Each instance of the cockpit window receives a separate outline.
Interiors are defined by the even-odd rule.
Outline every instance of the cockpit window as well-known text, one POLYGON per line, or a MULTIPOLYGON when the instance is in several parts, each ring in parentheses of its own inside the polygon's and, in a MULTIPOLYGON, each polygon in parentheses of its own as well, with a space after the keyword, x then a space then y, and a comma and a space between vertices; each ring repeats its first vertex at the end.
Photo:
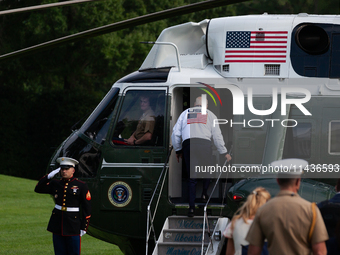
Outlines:
POLYGON ((163 146, 163 139, 165 108, 165 90, 128 90, 125 96, 123 103, 112 138, 112 142, 116 145, 135 146, 163 146))
POLYGON ((105 97, 102 101, 90 116, 81 128, 80 130, 87 136, 99 144, 103 144, 105 140, 112 118, 114 109, 118 98, 119 88, 113 88, 105 97))
MULTIPOLYGON (((311 141, 312 127, 311 123, 299 123, 294 127, 288 127, 287 130, 285 141, 283 156, 283 158, 302 158, 306 159, 311 157, 311 141)), ((294 124, 289 122, 288 126, 294 126, 292 125, 294 124)))

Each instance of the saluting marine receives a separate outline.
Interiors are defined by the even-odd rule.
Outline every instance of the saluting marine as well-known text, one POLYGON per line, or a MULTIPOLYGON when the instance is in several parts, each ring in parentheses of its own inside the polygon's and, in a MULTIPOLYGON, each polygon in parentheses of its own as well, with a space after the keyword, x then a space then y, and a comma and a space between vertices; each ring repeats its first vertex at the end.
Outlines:
POLYGON ((35 187, 35 192, 42 193, 51 194, 54 198, 56 204, 53 211, 48 225, 47 230, 53 233, 53 241, 55 254, 59 255, 80 254, 80 237, 86 233, 91 215, 91 196, 87 184, 74 177, 75 167, 79 162, 74 159, 65 157, 57 158, 57 161, 61 166, 42 178, 35 187), (62 178, 58 180, 53 178, 59 171, 62 178))

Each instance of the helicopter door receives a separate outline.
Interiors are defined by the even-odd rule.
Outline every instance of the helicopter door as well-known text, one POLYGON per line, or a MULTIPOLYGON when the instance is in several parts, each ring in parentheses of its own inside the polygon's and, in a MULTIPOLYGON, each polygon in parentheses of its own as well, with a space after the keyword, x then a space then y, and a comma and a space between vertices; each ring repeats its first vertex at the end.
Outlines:
MULTIPOLYGON (((175 153, 173 150, 169 162, 169 196, 171 201, 175 204, 186 204, 188 201, 188 185, 187 183, 189 178, 183 160, 178 164, 175 153)), ((191 87, 178 85, 171 92, 172 97, 171 108, 171 113, 170 136, 174 126, 181 113, 188 108, 194 105, 195 99, 205 93, 201 88, 201 86, 196 85, 191 87)), ((223 100, 224 106, 223 110, 217 103, 216 106, 213 100, 209 95, 208 101, 210 102, 208 105, 208 109, 221 119, 232 119, 232 96, 229 90, 225 89, 216 89, 217 92, 223 100)), ((231 141, 232 137, 232 128, 228 125, 220 125, 221 132, 227 147, 228 141, 231 141)), ((211 202, 214 203, 218 201, 220 203, 222 195, 222 184, 220 183, 219 188, 216 189, 214 195, 213 193, 211 202)), ((223 166, 224 160, 224 154, 221 158, 217 150, 213 145, 213 154, 216 159, 216 163, 223 166), (219 162, 220 158, 223 160, 219 162)), ((196 197, 199 198, 202 192, 203 186, 202 182, 198 181, 196 189, 196 197)), ((211 179, 211 181, 208 192, 210 195, 216 179, 211 179)))
POLYGON ((123 91, 123 93, 117 115, 111 133, 109 149, 104 152, 101 172, 102 190, 103 193, 109 194, 109 199, 103 195, 102 209, 115 210, 131 210, 140 211, 146 204, 152 193, 151 191, 157 182, 160 173, 167 156, 167 143, 165 135, 167 88, 143 87, 129 87, 123 91), (115 193, 118 189, 121 185, 125 192, 131 195, 121 201, 115 197, 115 193), (115 183, 118 185, 116 188, 115 183))

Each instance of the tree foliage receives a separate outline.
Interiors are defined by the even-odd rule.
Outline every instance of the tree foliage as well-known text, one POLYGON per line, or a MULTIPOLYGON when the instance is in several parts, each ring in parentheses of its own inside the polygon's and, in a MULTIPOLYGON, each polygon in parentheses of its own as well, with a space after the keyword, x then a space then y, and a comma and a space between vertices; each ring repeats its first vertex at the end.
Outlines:
MULTIPOLYGON (((149 45, 142 44, 138 42, 156 40, 161 31, 167 27, 187 22, 226 16, 267 13, 296 13, 301 12, 318 13, 339 13, 339 1, 301 0, 254 0, 247 2, 198 12, 155 22, 71 43, 29 56, 4 61, 0 63, 0 100, 1 118, 0 133, 4 135, 0 143, 2 152, 0 156, 1 164, 0 173, 32 178, 37 178, 45 172, 46 166, 53 151, 70 133, 70 127, 80 119, 89 114, 99 102, 115 81, 139 68, 150 49, 149 45)), ((68 35, 131 18, 191 3, 198 2, 193 0, 104 0, 11 15, 0 16, 0 55, 68 35)), ((0 0, 0 10, 4 10, 49 3, 58 1, 56 0, 0 0)))
POLYGON ((237 15, 255 14, 254 13, 260 14, 266 12, 269 14, 295 14, 299 13, 318 14, 339 14, 339 0, 320 1, 322 0, 279 0, 275 1, 269 0, 253 0, 237 5, 237 15))

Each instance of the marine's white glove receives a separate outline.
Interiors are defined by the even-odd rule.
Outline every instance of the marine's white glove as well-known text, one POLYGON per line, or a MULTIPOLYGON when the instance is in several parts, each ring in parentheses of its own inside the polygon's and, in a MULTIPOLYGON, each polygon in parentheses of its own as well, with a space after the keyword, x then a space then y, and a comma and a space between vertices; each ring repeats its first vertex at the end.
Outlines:
POLYGON ((82 236, 86 234, 86 231, 84 230, 80 230, 80 236, 82 236))
POLYGON ((58 172, 59 174, 59 172, 61 168, 60 167, 56 169, 49 173, 47 178, 50 179, 54 177, 58 172))

